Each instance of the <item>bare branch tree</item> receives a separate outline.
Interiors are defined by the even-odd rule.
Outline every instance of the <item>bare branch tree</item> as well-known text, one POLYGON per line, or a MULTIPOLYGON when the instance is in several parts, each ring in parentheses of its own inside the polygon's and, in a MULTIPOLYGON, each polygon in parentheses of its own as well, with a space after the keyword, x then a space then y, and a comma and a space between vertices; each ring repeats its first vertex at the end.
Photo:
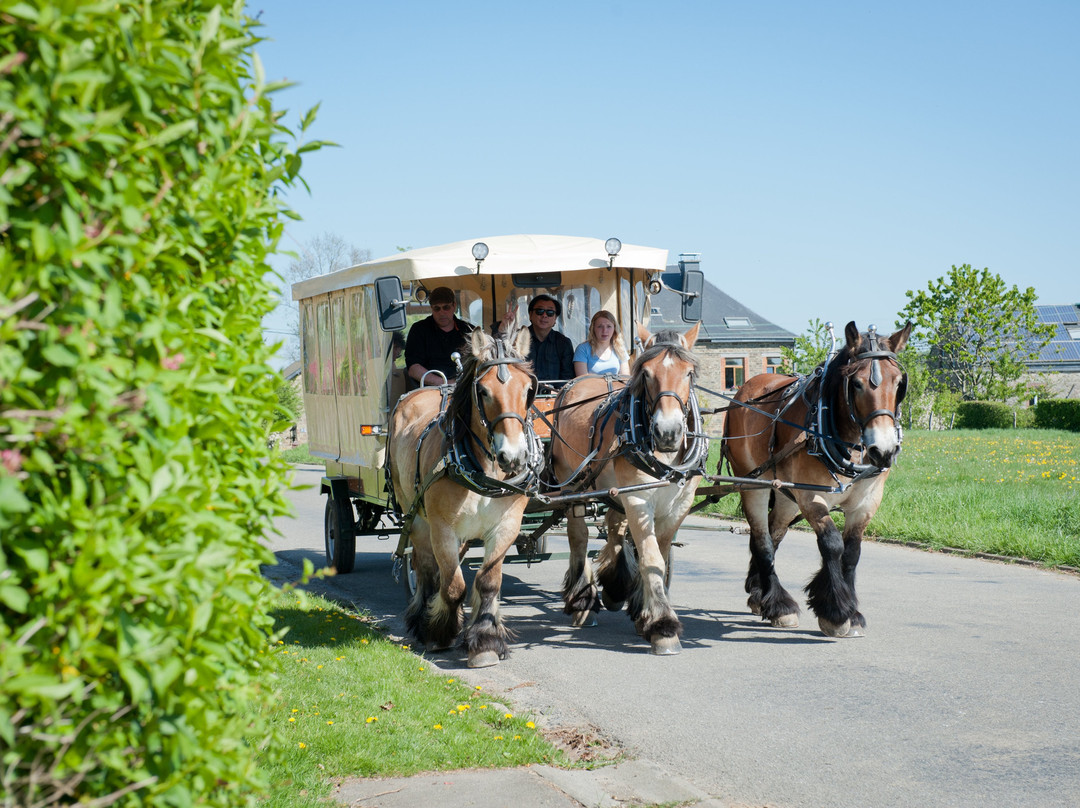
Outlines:
POLYGON ((286 284, 279 307, 288 332, 286 355, 290 362, 300 359, 300 321, 298 304, 292 300, 291 286, 301 281, 371 260, 372 256, 371 250, 357 248, 335 233, 324 232, 305 243, 283 273, 286 284))

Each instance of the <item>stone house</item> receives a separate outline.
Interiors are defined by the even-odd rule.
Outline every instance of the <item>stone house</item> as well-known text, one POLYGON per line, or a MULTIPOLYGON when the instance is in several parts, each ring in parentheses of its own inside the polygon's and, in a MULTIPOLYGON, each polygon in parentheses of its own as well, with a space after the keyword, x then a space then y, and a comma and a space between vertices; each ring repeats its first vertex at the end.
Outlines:
MULTIPOLYGON (((746 380, 755 375, 782 371, 783 360, 781 347, 794 348, 796 335, 774 324, 737 301, 706 280, 703 297, 701 326, 695 350, 700 362, 698 384, 703 388, 726 394, 732 393, 746 380)), ((667 327, 685 331, 689 326, 681 318, 681 296, 674 292, 664 290, 652 297, 652 307, 649 329, 654 331, 667 327)), ((701 395, 708 399, 709 393, 702 389, 701 395)), ((677 274, 678 266, 668 268, 677 274)))

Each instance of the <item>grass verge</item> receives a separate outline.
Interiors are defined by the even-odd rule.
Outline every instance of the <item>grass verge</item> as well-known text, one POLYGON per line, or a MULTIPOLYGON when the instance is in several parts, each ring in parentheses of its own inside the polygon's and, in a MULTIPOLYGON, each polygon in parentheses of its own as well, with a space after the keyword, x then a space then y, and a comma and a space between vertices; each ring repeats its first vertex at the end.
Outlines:
POLYGON ((277 629, 287 633, 272 645, 278 691, 271 716, 275 731, 262 762, 273 783, 265 804, 269 808, 324 808, 334 779, 352 776, 399 776, 427 771, 517 766, 535 763, 569 764, 564 754, 544 739, 527 715, 518 715, 479 689, 442 674, 406 646, 389 641, 362 617, 323 599, 297 591, 280 592, 273 611, 277 629))
MULTIPOLYGON (((994 430, 906 431, 903 450, 888 480, 880 508, 868 528, 867 535, 920 543, 933 548, 951 548, 1023 558, 1051 565, 1080 566, 1080 434, 1053 430, 1022 429, 1018 430, 994 430)), ((706 507, 706 511, 742 519, 738 496, 730 496, 706 507)), ((714 471, 719 457, 719 441, 711 442, 709 468, 714 471)))

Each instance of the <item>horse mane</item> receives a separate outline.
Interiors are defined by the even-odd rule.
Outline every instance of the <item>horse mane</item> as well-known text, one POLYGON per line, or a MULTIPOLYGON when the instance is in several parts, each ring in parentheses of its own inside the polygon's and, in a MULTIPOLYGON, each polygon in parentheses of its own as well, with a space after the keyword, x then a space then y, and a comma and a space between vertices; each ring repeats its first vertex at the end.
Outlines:
POLYGON ((659 331, 654 335, 653 344, 642 352, 635 361, 632 370, 631 376, 626 388, 631 396, 642 397, 645 392, 645 374, 642 370, 645 364, 660 356, 670 356, 680 361, 690 364, 693 372, 696 376, 698 369, 698 361, 695 355, 681 344, 680 332, 672 330, 659 331))
POLYGON ((471 423, 473 404, 472 395, 468 393, 475 380, 478 368, 485 362, 497 358, 501 355, 519 360, 528 372, 532 373, 532 366, 518 350, 514 341, 500 336, 493 337, 476 328, 469 344, 469 350, 462 363, 462 370, 457 379, 454 389, 455 393, 460 390, 463 394, 452 396, 448 408, 451 424, 460 418, 463 423, 467 424, 471 423), (501 344, 503 353, 499 354, 501 344))

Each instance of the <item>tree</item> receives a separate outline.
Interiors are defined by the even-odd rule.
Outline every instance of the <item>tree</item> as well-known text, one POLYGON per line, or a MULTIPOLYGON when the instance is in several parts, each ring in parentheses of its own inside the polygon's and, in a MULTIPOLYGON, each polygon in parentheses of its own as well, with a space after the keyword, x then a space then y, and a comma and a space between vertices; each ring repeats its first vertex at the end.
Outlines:
POLYGON ((280 307, 285 324, 284 330, 288 339, 286 354, 291 361, 299 360, 301 342, 299 309, 291 294, 291 286, 301 281, 371 260, 372 256, 370 249, 359 249, 332 232, 325 232, 306 242, 293 257, 283 275, 286 287, 282 296, 280 307))
POLYGON ((267 453, 264 420, 277 420, 276 374, 259 326, 276 301, 268 260, 282 236, 283 191, 298 182, 303 155, 320 143, 296 144, 270 97, 283 84, 266 84, 254 48, 261 39, 241 0, 116 0, 106 3, 3 2, 0 29, 0 804, 7 805, 234 806, 251 804, 268 787, 256 764, 259 745, 273 734, 266 712, 273 694, 271 588, 259 568, 275 559, 265 546, 276 516, 287 513, 285 461, 267 453))
POLYGON ((805 375, 811 373, 816 367, 827 359, 833 344, 825 324, 817 317, 807 322, 809 326, 807 333, 796 337, 794 348, 782 347, 781 351, 787 363, 794 372, 805 375))
POLYGON ((986 269, 976 270, 967 265, 953 266, 947 276, 930 282, 924 291, 906 292, 909 302, 899 315, 900 320, 910 319, 915 325, 914 338, 928 342, 931 346, 930 365, 934 373, 932 384, 938 389, 949 389, 965 400, 1000 400, 1024 395, 1025 386, 1017 381, 1025 370, 1025 361, 1037 357, 1039 352, 1053 337, 1054 325, 1039 323, 1035 307, 1036 293, 1032 286, 1021 292, 1018 287, 1007 288, 1002 278, 986 269))

